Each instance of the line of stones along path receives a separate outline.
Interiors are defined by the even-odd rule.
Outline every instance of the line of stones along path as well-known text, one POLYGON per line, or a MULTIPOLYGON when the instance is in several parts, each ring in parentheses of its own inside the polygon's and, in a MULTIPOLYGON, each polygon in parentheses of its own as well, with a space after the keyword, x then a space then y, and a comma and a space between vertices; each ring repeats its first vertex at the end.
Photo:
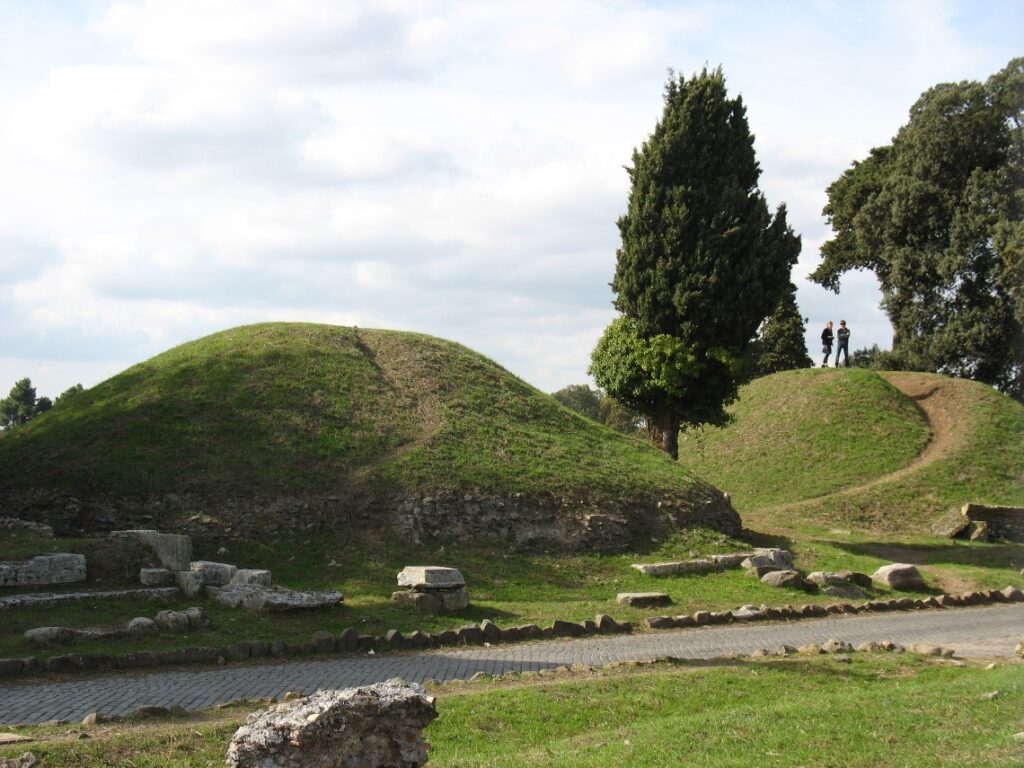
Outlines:
POLYGON ((467 679, 479 671, 494 675, 510 672, 536 671, 575 664, 599 666, 615 661, 638 660, 667 656, 696 659, 775 648, 783 644, 798 646, 835 638, 853 643, 889 640, 903 644, 926 642, 956 648, 961 655, 1008 656, 1024 631, 1024 604, 804 620, 787 623, 764 623, 665 631, 421 653, 353 657, 240 666, 190 672, 165 672, 97 677, 54 683, 29 683, 0 686, 0 724, 30 724, 54 719, 77 721, 89 713, 125 714, 145 705, 180 706, 190 711, 241 698, 283 695, 287 691, 306 693, 322 688, 343 688, 398 677, 411 681, 467 679))

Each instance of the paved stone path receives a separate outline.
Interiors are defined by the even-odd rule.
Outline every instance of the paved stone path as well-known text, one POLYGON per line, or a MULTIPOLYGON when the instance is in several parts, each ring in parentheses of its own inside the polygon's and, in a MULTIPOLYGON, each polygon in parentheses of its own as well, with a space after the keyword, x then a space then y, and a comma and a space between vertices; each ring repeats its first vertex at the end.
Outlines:
POLYGON ((835 638, 856 644, 868 640, 890 640, 900 643, 926 642, 955 647, 964 655, 1009 655, 1024 631, 1024 604, 828 618, 784 623, 761 623, 562 640, 425 653, 352 657, 243 666, 188 672, 166 672, 99 677, 55 683, 28 683, 0 686, 0 724, 37 723, 52 719, 77 721, 89 713, 124 714, 144 705, 178 705, 190 711, 241 698, 283 695, 286 691, 311 692, 318 688, 339 688, 364 684, 399 676, 411 681, 467 679, 477 672, 496 674, 512 671, 533 671, 578 663, 599 667, 609 662, 668 656, 697 659, 777 647, 782 644, 801 645, 835 638))

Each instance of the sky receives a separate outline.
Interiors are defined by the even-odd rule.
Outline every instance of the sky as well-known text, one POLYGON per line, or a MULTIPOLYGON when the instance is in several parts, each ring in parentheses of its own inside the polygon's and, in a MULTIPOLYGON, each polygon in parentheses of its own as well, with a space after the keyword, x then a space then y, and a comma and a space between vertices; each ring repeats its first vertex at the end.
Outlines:
POLYGON ((0 0, 0 395, 24 375, 51 398, 78 381, 88 387, 177 344, 237 325, 266 321, 302 321, 419 331, 464 343, 545 391, 586 381, 590 352, 614 314, 610 285, 629 188, 624 167, 660 118, 668 69, 688 75, 721 65, 731 95, 742 95, 762 172, 760 187, 772 209, 783 201, 804 248, 792 275, 815 358, 824 321, 847 319, 853 347, 890 346, 891 332, 871 273, 848 273, 838 296, 807 281, 830 232, 822 215, 827 186, 872 147, 889 143, 921 92, 942 81, 983 80, 1023 53, 1024 1, 1010 2, 771 2, 395 1, 155 0, 140 2, 0 0))

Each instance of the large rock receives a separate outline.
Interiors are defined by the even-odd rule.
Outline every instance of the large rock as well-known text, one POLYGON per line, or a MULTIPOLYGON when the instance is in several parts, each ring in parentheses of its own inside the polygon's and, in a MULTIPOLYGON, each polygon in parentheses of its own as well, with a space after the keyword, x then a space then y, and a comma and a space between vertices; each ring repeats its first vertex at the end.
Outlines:
POLYGON ((761 578, 762 583, 775 587, 801 587, 803 583, 803 579, 797 571, 793 570, 782 570, 780 571, 774 571, 764 574, 761 578))
POLYGON ((848 585, 831 585, 827 586, 822 590, 823 594, 842 599, 849 600, 858 600, 866 598, 866 593, 858 586, 846 584, 848 585))
POLYGON ((0 586, 22 586, 45 585, 80 582, 86 580, 86 560, 85 555, 66 553, 36 556, 26 561, 0 562, 0 586))
POLYGON ((127 625, 127 630, 130 635, 142 635, 157 633, 159 629, 158 623, 147 617, 137 617, 130 620, 127 625))
POLYGON ((147 546, 155 555, 163 567, 171 571, 188 571, 190 567, 192 548, 191 538, 185 535, 162 533, 155 530, 139 530, 112 531, 111 535, 132 538, 147 546))
POLYGON ((433 698, 427 696, 421 686, 395 678, 382 683, 343 690, 320 690, 308 696, 279 704, 267 711, 251 714, 245 724, 233 736, 227 754, 227 768, 418 768, 427 762, 426 744, 421 732, 436 716, 433 698))
POLYGON ((879 568, 871 576, 872 580, 895 590, 906 590, 921 591, 926 590, 927 586, 923 578, 915 566, 910 564, 896 563, 879 568))
POLYGON ((466 582, 461 573, 456 568, 431 566, 407 566, 399 573, 397 578, 399 586, 414 589, 454 589, 465 586, 466 582))
POLYGON ((319 592, 309 591, 294 591, 279 587, 264 587, 256 585, 231 585, 223 587, 208 587, 206 591, 209 597, 219 604, 234 608, 244 608, 250 610, 273 612, 285 612, 297 610, 316 609, 336 605, 344 599, 342 593, 334 591, 319 592))

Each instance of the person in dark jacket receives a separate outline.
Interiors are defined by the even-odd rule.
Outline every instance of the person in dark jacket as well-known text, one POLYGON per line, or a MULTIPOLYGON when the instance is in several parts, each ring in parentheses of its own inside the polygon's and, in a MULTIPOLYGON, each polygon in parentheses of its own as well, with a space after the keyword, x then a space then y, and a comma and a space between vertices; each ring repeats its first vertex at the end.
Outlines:
POLYGON ((836 333, 837 344, 835 362, 835 367, 838 368, 839 366, 840 355, 843 355, 845 367, 849 367, 849 354, 848 350, 850 331, 847 327, 845 320, 841 320, 839 329, 836 333))
POLYGON ((834 336, 833 333, 833 325, 832 321, 828 321, 826 326, 821 335, 822 345, 822 351, 824 358, 821 367, 827 368, 832 349, 834 336))

